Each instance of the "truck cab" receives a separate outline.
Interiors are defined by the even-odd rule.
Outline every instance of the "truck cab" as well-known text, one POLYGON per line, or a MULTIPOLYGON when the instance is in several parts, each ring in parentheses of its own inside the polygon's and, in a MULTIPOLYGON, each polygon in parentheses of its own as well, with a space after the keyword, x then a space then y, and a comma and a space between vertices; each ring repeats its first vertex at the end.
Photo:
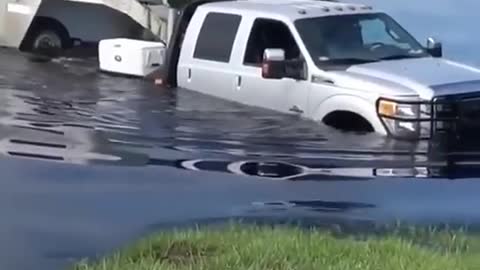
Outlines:
POLYGON ((449 136, 455 131, 455 138, 463 140, 471 135, 472 128, 478 128, 480 112, 480 69, 442 58, 442 44, 429 38, 425 46, 421 44, 389 15, 370 6, 332 1, 302 0, 259 0, 213 1, 201 0, 185 8, 176 25, 176 29, 167 53, 165 71, 165 83, 248 105, 261 107, 284 113, 295 114, 301 117, 342 129, 363 132, 374 132, 400 139, 427 139, 439 134, 449 136))

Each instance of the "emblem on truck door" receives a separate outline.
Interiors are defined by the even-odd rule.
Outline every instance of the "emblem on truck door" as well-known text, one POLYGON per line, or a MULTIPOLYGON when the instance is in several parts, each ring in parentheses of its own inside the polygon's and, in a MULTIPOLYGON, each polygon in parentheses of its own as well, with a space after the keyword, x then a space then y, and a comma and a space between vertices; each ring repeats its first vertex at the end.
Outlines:
POLYGON ((116 55, 114 58, 117 62, 121 62, 122 61, 122 57, 120 55, 116 55))

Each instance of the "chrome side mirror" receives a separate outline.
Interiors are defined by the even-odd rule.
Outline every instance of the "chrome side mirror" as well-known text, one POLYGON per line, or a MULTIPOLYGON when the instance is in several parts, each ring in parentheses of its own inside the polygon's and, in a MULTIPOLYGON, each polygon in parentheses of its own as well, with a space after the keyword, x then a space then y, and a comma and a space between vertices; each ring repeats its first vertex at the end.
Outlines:
POLYGON ((442 43, 436 40, 432 37, 431 37, 427 39, 426 49, 430 55, 431 55, 434 57, 441 57, 443 56, 443 52, 442 43))
POLYGON ((280 79, 284 78, 285 74, 285 51, 282 49, 277 49, 269 48, 264 50, 262 65, 262 77, 269 79, 280 79))
POLYGON ((269 48, 271 49, 266 49, 264 50, 263 59, 267 61, 285 61, 285 51, 282 49, 273 49, 269 48))

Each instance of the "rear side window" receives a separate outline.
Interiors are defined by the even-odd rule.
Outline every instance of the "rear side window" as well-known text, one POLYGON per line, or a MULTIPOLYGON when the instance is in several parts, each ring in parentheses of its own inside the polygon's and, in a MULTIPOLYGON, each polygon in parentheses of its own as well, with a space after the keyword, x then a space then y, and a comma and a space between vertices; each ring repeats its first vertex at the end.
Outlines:
POLYGON ((218 13, 212 12, 207 15, 200 31, 197 41, 194 53, 194 58, 214 61, 223 62, 229 62, 234 42, 241 20, 241 15, 218 13))

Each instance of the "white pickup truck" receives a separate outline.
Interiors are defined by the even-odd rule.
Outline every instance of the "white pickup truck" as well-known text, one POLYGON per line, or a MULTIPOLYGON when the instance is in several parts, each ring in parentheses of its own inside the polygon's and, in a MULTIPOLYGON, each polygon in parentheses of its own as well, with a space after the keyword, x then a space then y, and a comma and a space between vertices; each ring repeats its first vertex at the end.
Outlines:
POLYGON ((180 87, 248 105, 257 106, 285 113, 294 114, 344 130, 379 133, 400 139, 422 139, 454 130, 456 139, 466 139, 471 133, 466 131, 480 127, 480 69, 442 58, 442 45, 430 37, 424 47, 393 19, 385 13, 366 5, 343 3, 335 1, 299 0, 201 0, 185 6, 176 22, 175 29, 168 45, 160 74, 162 84, 174 87, 180 87))

